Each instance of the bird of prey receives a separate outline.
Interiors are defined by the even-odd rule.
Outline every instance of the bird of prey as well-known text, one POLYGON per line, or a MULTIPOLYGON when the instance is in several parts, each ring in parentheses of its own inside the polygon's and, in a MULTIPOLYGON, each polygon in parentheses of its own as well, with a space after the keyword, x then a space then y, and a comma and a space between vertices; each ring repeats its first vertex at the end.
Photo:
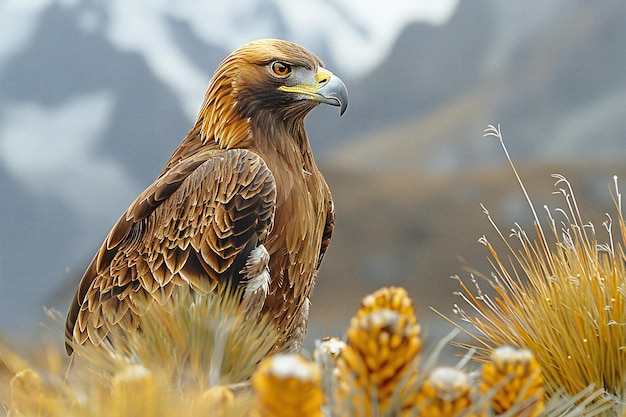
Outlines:
POLYGON ((309 297, 317 271, 330 241, 334 223, 334 207, 330 191, 314 160, 304 125, 304 117, 319 103, 338 106, 342 115, 348 104, 347 90, 342 80, 326 69, 321 60, 301 46, 284 40, 266 39, 247 43, 230 54, 218 67, 209 85, 196 122, 154 182, 141 193, 114 225, 82 277, 68 312, 65 331, 67 353, 72 354, 72 344, 100 344, 116 326, 130 332, 138 327, 138 318, 154 305, 173 310, 181 290, 205 294, 227 284, 242 289, 242 306, 249 315, 271 315, 280 336, 280 347, 298 351, 304 338, 309 308, 309 297))

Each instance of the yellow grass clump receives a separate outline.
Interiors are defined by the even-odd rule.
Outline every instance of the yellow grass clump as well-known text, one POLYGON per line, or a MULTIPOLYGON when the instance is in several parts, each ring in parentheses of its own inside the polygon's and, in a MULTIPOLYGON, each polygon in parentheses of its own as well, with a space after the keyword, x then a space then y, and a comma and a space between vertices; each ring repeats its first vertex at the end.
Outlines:
MULTIPOLYGON (((143 317, 140 332, 115 334, 114 342, 98 346, 75 346, 76 357, 67 376, 60 373, 57 364, 54 372, 25 367, 15 371, 10 382, 10 398, 2 399, 11 417, 62 416, 118 417, 205 416, 229 417, 235 416, 274 417, 292 416, 339 417, 349 416, 412 417, 448 416, 487 417, 496 415, 490 407, 491 399, 501 386, 497 379, 515 377, 522 387, 534 386, 538 374, 518 375, 516 367, 511 368, 511 375, 499 367, 498 378, 474 377, 468 370, 434 367, 437 351, 425 362, 420 361, 422 341, 412 302, 403 288, 389 287, 366 296, 353 319, 345 340, 330 337, 319 343, 313 361, 300 354, 271 352, 277 338, 270 325, 245 319, 245 314, 238 314, 237 303, 227 294, 206 297, 190 296, 187 307, 171 313, 156 310, 143 317)), ((520 395, 513 399, 512 409, 526 403, 528 396, 520 395)), ((24 362, 15 357, 6 363, 9 368, 25 366, 24 362)), ((496 375, 486 367, 483 375, 496 375)), ((50 355, 55 365, 59 360, 50 355)))
MULTIPOLYGON (((490 253, 493 271, 491 279, 484 277, 495 292, 495 298, 482 290, 472 275, 472 287, 460 280, 462 290, 459 294, 471 308, 456 307, 460 317, 479 329, 478 346, 474 346, 482 357, 488 357, 496 347, 509 344, 522 347, 532 353, 541 371, 548 396, 560 393, 575 396, 593 386, 600 394, 594 401, 605 405, 603 415, 612 416, 624 415, 626 383, 626 227, 622 213, 621 198, 616 179, 614 199, 617 211, 617 235, 610 216, 603 225, 605 240, 600 240, 597 228, 584 220, 569 182, 563 176, 555 175, 559 189, 565 200, 566 209, 547 210, 547 222, 541 222, 507 152, 499 127, 490 126, 485 134, 499 139, 532 211, 535 229, 530 234, 517 225, 507 238, 484 209, 505 248, 504 252, 497 250, 486 237, 480 239, 490 253)), ((530 364, 521 366, 520 373, 523 369, 535 367, 530 364)), ((492 375, 495 370, 485 371, 492 375)))
MULTIPOLYGON (((141 331, 115 333, 111 341, 97 346, 76 344, 67 375, 56 367, 52 370, 28 368, 22 361, 13 358, 7 366, 14 374, 10 382, 10 398, 2 398, 12 417, 49 416, 59 417, 82 416, 201 416, 247 416, 252 405, 253 396, 249 381, 258 364, 272 351, 279 337, 267 320, 246 320, 245 315, 239 313, 238 293, 226 291, 205 296, 189 293, 182 295, 185 307, 169 312, 154 307, 140 319, 141 331)), ((62 352, 54 352, 52 362, 59 362, 62 352)))

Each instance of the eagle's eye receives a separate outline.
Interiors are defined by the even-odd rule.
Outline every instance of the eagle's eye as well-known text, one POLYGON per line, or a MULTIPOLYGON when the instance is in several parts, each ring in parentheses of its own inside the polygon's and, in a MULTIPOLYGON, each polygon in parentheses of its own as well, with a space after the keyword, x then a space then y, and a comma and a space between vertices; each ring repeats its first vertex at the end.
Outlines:
POLYGON ((273 75, 280 78, 284 78, 290 75, 292 71, 292 67, 288 64, 283 62, 277 61, 275 61, 270 64, 270 68, 272 75, 273 75))

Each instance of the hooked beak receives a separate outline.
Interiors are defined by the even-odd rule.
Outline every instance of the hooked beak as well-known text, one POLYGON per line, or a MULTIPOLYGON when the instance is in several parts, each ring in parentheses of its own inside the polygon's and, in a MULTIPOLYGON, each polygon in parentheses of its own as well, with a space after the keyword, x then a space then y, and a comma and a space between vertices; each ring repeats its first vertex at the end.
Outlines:
POLYGON ((306 98, 312 100, 322 103, 340 107, 340 115, 343 115, 347 108, 348 104, 348 92, 346 87, 342 80, 324 68, 320 67, 317 72, 317 85, 307 85, 283 86, 279 87, 281 90, 302 95, 306 98))

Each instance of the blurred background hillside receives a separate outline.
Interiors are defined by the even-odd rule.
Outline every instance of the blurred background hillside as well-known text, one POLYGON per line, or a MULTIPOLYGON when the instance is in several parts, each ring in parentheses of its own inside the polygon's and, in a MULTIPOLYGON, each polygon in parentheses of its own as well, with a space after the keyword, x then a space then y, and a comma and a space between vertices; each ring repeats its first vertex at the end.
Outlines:
MULTIPOLYGON (((22 338, 39 331, 45 305, 65 312, 81 274, 114 222, 141 190, 151 182, 192 125, 213 70, 228 53, 244 42, 261 37, 279 37, 299 43, 316 53, 348 85, 351 106, 341 119, 334 108, 316 108, 306 120, 311 144, 334 195, 337 214, 335 233, 315 286, 307 348, 322 335, 340 335, 363 295, 386 284, 406 286, 424 320, 432 318, 429 306, 451 315, 456 286, 450 275, 466 276, 468 266, 489 274, 485 248, 476 242, 481 235, 494 236, 479 204, 484 203, 505 232, 516 222, 528 227, 532 217, 496 140, 481 137, 486 124, 501 124, 511 154, 538 208, 566 204, 553 191, 552 173, 564 173, 572 182, 585 215, 599 227, 613 207, 609 192, 614 174, 624 178, 626 170, 621 160, 626 150, 626 3, 575 1, 422 0, 393 2, 345 1, 301 3, 275 0, 216 2, 185 1, 3 0, 0 9, 0 335, 22 338)), ((438 318, 427 325, 427 333, 435 338, 449 332, 450 326, 438 318)))

